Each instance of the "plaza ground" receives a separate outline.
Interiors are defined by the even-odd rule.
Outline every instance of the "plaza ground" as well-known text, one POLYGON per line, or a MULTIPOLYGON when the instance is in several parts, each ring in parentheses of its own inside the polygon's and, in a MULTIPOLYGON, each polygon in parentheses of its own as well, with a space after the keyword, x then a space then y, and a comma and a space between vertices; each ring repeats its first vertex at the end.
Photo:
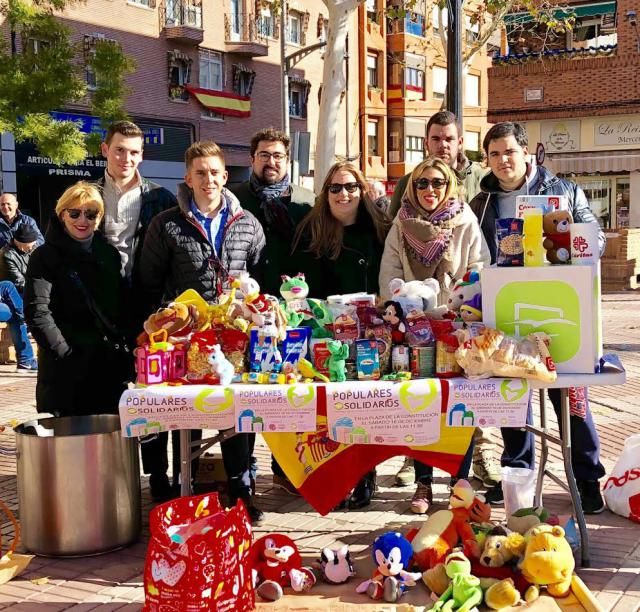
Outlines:
MULTIPOLYGON (((259 438, 257 449, 260 471, 257 481, 257 501, 266 514, 266 520, 256 531, 257 537, 270 531, 289 534, 297 543, 308 563, 316 559, 322 547, 348 543, 355 557, 360 578, 350 581, 350 588, 337 591, 326 585, 319 586, 312 604, 307 598, 294 609, 345 610, 359 604, 372 604, 368 597, 354 593, 356 582, 367 577, 372 568, 368 548, 376 535, 390 529, 407 529, 421 524, 422 520, 408 511, 413 487, 399 488, 393 486, 394 475, 401 463, 401 457, 388 460, 378 468, 379 492, 366 510, 333 512, 323 518, 301 499, 272 488, 268 449, 259 438)), ((146 515, 153 506, 149 496, 147 478, 142 477, 144 530, 142 539, 132 547, 105 555, 81 559, 63 559, 35 558, 23 575, 0 587, 0 608, 18 612, 46 612, 58 610, 140 610, 144 599, 142 577, 148 534, 146 515)), ((591 407, 597 424, 602 446, 602 460, 607 470, 611 470, 627 436, 640 431, 640 292, 609 294, 603 297, 603 320, 605 352, 618 352, 626 368, 628 380, 623 387, 595 388, 590 390, 591 407)), ((587 517, 591 548, 591 567, 577 570, 605 610, 620 612, 633 612, 640 609, 640 526, 606 510, 603 514, 587 517)), ((35 378, 15 376, 15 366, 0 366, 0 423, 6 424, 15 419, 22 421, 35 415, 35 378)), ((17 515, 18 511, 15 459, 0 455, 0 497, 17 515)), ((570 513, 570 500, 563 490, 548 480, 544 492, 544 504, 554 512, 570 513)), ((436 509, 446 505, 448 475, 436 471, 435 487, 436 509)), ((420 584, 407 597, 405 601, 428 606, 428 591, 420 584)), ((2 546, 6 547, 13 535, 13 527, 6 517, 1 517, 2 546)), ((560 452, 552 447, 551 455, 552 469, 562 472, 560 452)), ((12 446, 15 438, 9 427, 0 437, 0 445, 12 446)), ((500 520, 504 512, 496 509, 491 519, 500 520)), ((393 606, 379 605, 369 609, 392 610, 393 606)), ((281 609, 271 604, 264 609, 281 609)))

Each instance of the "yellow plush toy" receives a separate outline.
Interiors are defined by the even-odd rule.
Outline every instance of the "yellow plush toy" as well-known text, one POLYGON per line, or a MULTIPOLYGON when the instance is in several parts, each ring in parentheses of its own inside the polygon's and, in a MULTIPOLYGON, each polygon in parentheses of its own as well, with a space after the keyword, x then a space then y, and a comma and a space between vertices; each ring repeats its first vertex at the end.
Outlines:
POLYGON ((487 534, 484 544, 482 552, 479 558, 480 564, 489 567, 502 567, 508 564, 522 555, 525 549, 525 542, 524 538, 521 534, 514 532, 509 534, 502 526, 496 526, 492 531, 487 534))
POLYGON ((522 575, 534 586, 529 588, 524 598, 528 601, 535 597, 538 586, 546 586, 549 594, 554 597, 563 597, 570 591, 573 572, 575 568, 575 562, 571 548, 565 537, 565 532, 561 527, 542 524, 531 529, 525 537, 527 542, 523 560, 521 564, 522 575))
POLYGON ((513 579, 507 578, 493 584, 487 589, 484 596, 486 605, 492 610, 501 610, 508 607, 517 605, 521 601, 520 594, 514 584, 513 579))

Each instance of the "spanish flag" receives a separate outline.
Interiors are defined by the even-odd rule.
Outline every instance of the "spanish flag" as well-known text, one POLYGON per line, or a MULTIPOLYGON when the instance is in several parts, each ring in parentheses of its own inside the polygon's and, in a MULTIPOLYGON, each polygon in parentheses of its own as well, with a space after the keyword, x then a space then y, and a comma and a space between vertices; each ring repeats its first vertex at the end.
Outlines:
POLYGON ((317 431, 312 433, 263 433, 264 438, 284 472, 305 499, 321 514, 327 514, 342 500, 364 475, 378 464, 394 456, 408 456, 455 475, 470 444, 474 427, 447 427, 446 422, 446 411, 449 386, 441 380, 441 438, 431 445, 419 447, 354 444, 343 444, 330 439, 327 430, 326 393, 324 385, 317 385, 318 398, 317 431))
POLYGON ((192 87, 187 85, 185 89, 201 103, 206 108, 212 111, 225 115, 244 118, 249 117, 251 113, 250 110, 251 102, 249 97, 239 95, 220 91, 192 87))

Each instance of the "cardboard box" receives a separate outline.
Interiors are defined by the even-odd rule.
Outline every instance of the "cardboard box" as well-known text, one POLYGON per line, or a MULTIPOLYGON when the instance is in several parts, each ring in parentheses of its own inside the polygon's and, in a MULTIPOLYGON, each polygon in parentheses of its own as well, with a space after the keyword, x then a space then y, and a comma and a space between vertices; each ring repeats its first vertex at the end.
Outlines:
POLYGON ((483 322, 508 334, 521 337, 536 331, 543 331, 551 337, 550 351, 559 373, 593 373, 602 352, 600 300, 600 266, 549 265, 537 267, 500 268, 496 267, 486 268, 481 271, 483 322))

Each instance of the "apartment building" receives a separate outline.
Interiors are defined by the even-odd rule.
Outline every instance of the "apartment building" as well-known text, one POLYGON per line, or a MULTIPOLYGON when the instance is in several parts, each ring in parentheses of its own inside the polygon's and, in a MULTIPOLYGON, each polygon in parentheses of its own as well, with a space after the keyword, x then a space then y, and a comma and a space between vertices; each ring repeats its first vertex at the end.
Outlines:
MULTIPOLYGON (((307 134, 311 156, 308 170, 303 148, 301 174, 312 174, 323 63, 323 49, 303 50, 326 39, 328 14, 322 0, 289 0, 286 32, 280 32, 280 21, 272 4, 267 0, 93 0, 73 5, 60 16, 73 31, 73 40, 78 43, 77 65, 83 70, 90 89, 96 78, 84 65, 99 39, 117 40, 126 54, 134 58, 138 67, 127 81, 132 91, 126 101, 127 111, 145 131, 145 160, 141 168, 144 175, 174 190, 184 173, 183 152, 195 139, 213 139, 223 147, 231 181, 242 181, 248 176, 250 135, 266 126, 280 127, 283 103, 281 95, 282 63, 280 44, 282 35, 286 37, 286 57, 290 57, 288 108, 291 133, 307 134)), ((1 189, 17 192, 22 205, 39 219, 46 219, 65 186, 81 178, 97 178, 105 171, 102 158, 89 158, 75 167, 56 167, 28 143, 15 143, 10 133, 2 135, 1 189)), ((338 156, 359 156, 358 113, 358 54, 354 52, 348 60, 348 70, 354 79, 343 100, 335 126, 338 156)), ((88 105, 80 103, 56 111, 63 117, 81 121, 85 132, 99 129, 99 121, 89 116, 88 105)), ((349 37, 355 52, 358 38, 357 22, 353 19, 349 37)), ((24 41, 36 45, 39 41, 24 41)))
POLYGON ((536 29, 528 23, 529 17, 524 14, 509 15, 507 21, 508 52, 496 57, 489 71, 489 121, 517 120, 526 123, 532 147, 539 143, 545 150, 545 165, 553 171, 575 181, 584 189, 593 211, 604 228, 640 227, 640 53, 640 5, 637 0, 573 1, 557 13, 559 17, 572 16, 575 20, 573 28, 566 32, 552 32, 543 45, 536 29))

